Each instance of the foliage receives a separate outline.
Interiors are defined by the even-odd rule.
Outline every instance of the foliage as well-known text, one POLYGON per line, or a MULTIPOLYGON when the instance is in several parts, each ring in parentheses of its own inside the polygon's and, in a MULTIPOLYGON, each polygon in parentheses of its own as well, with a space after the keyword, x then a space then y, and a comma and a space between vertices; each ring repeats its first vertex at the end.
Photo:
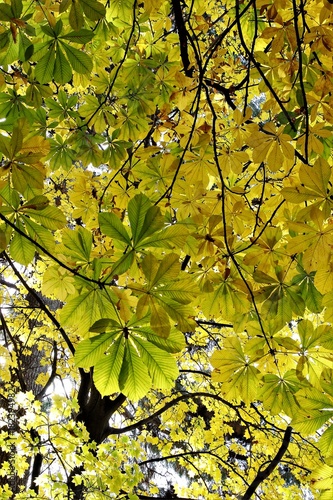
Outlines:
POLYGON ((333 485, 333 389, 333 346, 331 327, 333 314, 332 115, 332 2, 325 0, 241 1, 119 0, 5 0, 0 3, 0 215, 1 315, 0 378, 1 391, 0 478, 1 498, 33 499, 172 498, 200 499, 303 498, 330 499, 333 485))

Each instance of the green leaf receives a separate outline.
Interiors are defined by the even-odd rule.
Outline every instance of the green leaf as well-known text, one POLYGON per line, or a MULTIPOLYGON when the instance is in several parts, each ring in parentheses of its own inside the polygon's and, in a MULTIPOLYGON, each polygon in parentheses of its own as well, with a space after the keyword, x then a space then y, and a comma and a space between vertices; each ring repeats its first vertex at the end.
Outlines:
POLYGON ((311 483, 311 487, 316 489, 316 497, 319 500, 331 500, 332 496, 333 484, 333 468, 325 463, 321 463, 312 473, 309 479, 311 483), (319 491, 321 490, 327 490, 325 491, 319 491))
POLYGON ((24 61, 28 61, 30 60, 34 53, 34 46, 35 45, 31 44, 27 46, 24 53, 24 61))
POLYGON ((187 332, 194 331, 197 323, 193 320, 194 314, 192 307, 184 305, 172 300, 165 297, 160 297, 159 298, 157 294, 153 296, 159 303, 171 318, 177 323, 177 327, 183 332, 187 332))
POLYGON ((67 44, 68 43, 61 42, 61 43, 65 50, 69 61, 72 67, 77 73, 84 74, 90 73, 92 71, 93 65, 91 58, 85 53, 67 44))
POLYGON ((197 285, 193 280, 191 276, 184 276, 186 277, 179 276, 178 281, 171 281, 165 284, 162 284, 158 289, 158 293, 163 296, 171 299, 182 304, 188 304, 192 301, 195 296, 200 294, 200 290, 197 285))
POLYGON ((44 209, 48 206, 50 202, 48 198, 47 197, 42 195, 38 195, 29 200, 20 207, 21 211, 25 209, 39 210, 43 210, 44 209))
POLYGON ((21 163, 14 163, 12 166, 12 180, 14 188, 20 193, 24 193, 28 187, 32 188, 41 189, 43 188, 44 175, 43 171, 39 169, 37 165, 28 165, 21 163))
POLYGON ((132 330, 136 333, 142 335, 150 342, 161 349, 170 353, 175 353, 179 352, 184 349, 186 345, 184 335, 180 332, 174 328, 171 328, 168 338, 163 338, 157 334, 150 328, 145 326, 140 328, 133 327, 132 330))
POLYGON ((61 32, 63 27, 63 23, 61 19, 58 19, 58 20, 55 25, 54 28, 54 32, 56 36, 56 37, 60 37, 59 36, 61 32))
POLYGON ((48 36, 52 38, 56 38, 54 30, 48 25, 50 24, 40 25, 41 30, 48 36))
POLYGON ((74 31, 60 37, 62 39, 68 40, 74 43, 83 44, 85 44, 89 42, 93 39, 95 35, 91 30, 87 29, 79 29, 81 30, 74 31))
POLYGON ((327 429, 325 431, 320 438, 318 442, 318 446, 320 450, 324 455, 328 457, 332 457, 333 455, 333 425, 332 425, 327 429))
POLYGON ((2 3, 0 5, 0 21, 11 21, 11 20, 14 16, 11 8, 8 4, 2 3))
POLYGON ((100 392, 102 396, 109 395, 116 392, 120 392, 121 390, 119 382, 120 374, 123 368, 124 358, 124 337, 120 336, 112 345, 109 349, 107 354, 100 360, 97 363, 94 368, 94 382, 98 391, 100 392))
POLYGON ((321 337, 324 333, 323 329, 318 328, 314 329, 311 321, 304 319, 298 323, 298 332, 301 342, 303 350, 306 351, 312 348, 315 348, 319 342, 321 337))
POLYGON ((323 296, 322 295, 317 289, 313 283, 312 281, 309 281, 307 285, 307 289, 304 289, 304 294, 302 294, 303 298, 306 302, 306 305, 309 310, 314 313, 318 313, 322 311, 323 308, 322 301, 323 296))
POLYGON ((98 320, 102 318, 108 317, 117 321, 117 315, 115 306, 105 292, 99 289, 92 289, 88 291, 80 293, 80 295, 69 300, 60 313, 61 323, 65 326, 69 326, 74 327, 77 331, 83 335, 87 333, 92 325, 98 320))
POLYGON ((11 158, 14 158, 19 151, 21 150, 23 142, 23 135, 21 131, 17 126, 13 130, 11 141, 11 158))
POLYGON ((59 252, 74 258, 76 259, 77 263, 81 263, 89 262, 92 245, 92 236, 91 232, 86 229, 82 227, 76 227, 74 230, 66 229, 63 232, 62 244, 63 246, 59 248, 59 252))
POLYGON ((157 232, 150 236, 145 235, 145 237, 140 241, 140 245, 144 247, 159 247, 174 248, 175 246, 182 249, 186 241, 189 233, 187 228, 183 225, 174 224, 176 225, 169 226, 157 232))
POLYGON ((171 328, 169 316, 163 308, 153 300, 150 300, 150 309, 151 313, 150 324, 151 327, 157 334, 163 338, 167 338, 169 336, 171 328))
POLYGON ((46 207, 40 210, 36 209, 36 210, 28 208, 29 209, 24 210, 24 213, 29 215, 47 229, 51 230, 55 230, 63 228, 67 224, 66 218, 62 212, 58 208, 50 206, 46 206, 46 207))
POLYGON ((57 49, 54 70, 54 80, 58 83, 62 84, 66 83, 70 81, 72 77, 72 70, 70 65, 63 53, 59 45, 57 49))
POLYGON ((11 9, 13 13, 13 17, 17 19, 19 19, 21 16, 23 8, 22 0, 11 0, 11 9))
POLYGON ((103 4, 98 1, 92 0, 80 0, 80 3, 83 9, 84 13, 87 17, 89 19, 92 21, 97 21, 103 18, 106 14, 106 10, 103 4))
POLYGON ((298 403, 299 407, 297 414, 294 417, 292 421, 292 425, 296 430, 308 435, 316 431, 329 419, 333 417, 333 399, 330 399, 317 389, 313 387, 303 389, 296 394, 296 399, 298 403))
POLYGON ((160 389, 169 389, 173 386, 178 375, 179 374, 176 361, 172 356, 151 343, 142 339, 135 337, 133 340, 144 362, 148 369, 149 374, 152 379, 152 382, 155 388, 160 389))
POLYGON ((94 323, 89 330, 90 332, 99 333, 103 333, 109 331, 113 328, 118 326, 119 328, 119 323, 109 318, 102 318, 94 323))
POLYGON ((76 366, 84 368, 89 368, 92 366, 96 365, 99 360, 103 357, 110 346, 114 341, 115 337, 119 336, 120 332, 118 326, 118 331, 109 332, 81 341, 76 348, 74 359, 75 359, 76 366))
POLYGON ((38 82, 42 84, 48 83, 52 80, 54 71, 55 61, 55 54, 54 49, 52 44, 47 52, 38 62, 35 68, 35 77, 38 82))
POLYGON ((290 370, 282 376, 278 376, 274 374, 268 374, 264 376, 263 381, 264 382, 260 390, 259 399, 263 401, 264 407, 274 415, 281 413, 283 410, 288 416, 293 416, 298 410, 294 396, 295 392, 301 388, 303 384, 301 383, 296 374, 295 370, 290 370))
POLYGON ((129 340, 127 340, 125 346, 125 354, 119 378, 119 385, 120 389, 126 396, 135 401, 137 401, 147 393, 152 384, 151 378, 149 377, 148 370, 142 359, 139 356, 136 350, 129 340))
POLYGON ((133 250, 131 250, 131 251, 123 255, 119 260, 115 262, 111 269, 110 273, 112 278, 115 276, 120 275, 126 272, 131 266, 134 260, 135 254, 133 250))
POLYGON ((322 372, 320 378, 320 384, 326 394, 330 395, 333 399, 333 369, 329 368, 325 368, 322 372))
MULTIPOLYGON (((7 205, 13 208, 12 212, 14 212, 19 208, 20 204, 20 197, 17 191, 11 187, 9 183, 5 183, 7 184, 1 188, 3 189, 0 189, 0 197, 2 201, 3 202, 7 205)), ((2 208, 4 207, 4 206, 1 202, 2 208)))
POLYGON ((248 359, 243 350, 241 343, 237 337, 225 338, 224 346, 223 350, 215 351, 211 357, 211 363, 214 368, 212 376, 212 380, 223 383, 223 393, 229 400, 242 398, 246 404, 256 399, 259 387, 260 377, 259 371, 255 365, 255 359, 248 359))
MULTIPOLYGON (((17 262, 25 266, 26 266, 33 260, 35 253, 35 246, 26 238, 19 233, 15 233, 13 238, 10 244, 10 253, 12 258, 17 262)), ((17 227, 22 230, 24 229, 21 224, 17 223, 17 227)))
POLYGON ((175 280, 179 274, 180 270, 180 262, 179 255, 173 253, 167 254, 164 258, 159 264, 158 269, 156 265, 157 261, 153 254, 149 253, 142 262, 142 268, 147 278, 149 290, 157 286, 160 282, 171 281, 175 280), (151 272, 156 269, 156 272, 151 272))
POLYGON ((123 242, 130 246, 131 240, 129 235, 126 229, 120 220, 115 214, 111 212, 107 213, 103 212, 99 214, 99 223, 101 231, 106 235, 112 238, 123 242))
POLYGON ((63 13, 64 12, 68 9, 72 2, 72 0, 62 0, 59 8, 59 13, 63 13))
POLYGON ((144 195, 140 194, 133 197, 130 201, 128 205, 128 217, 130 222, 132 234, 133 241, 135 246, 138 240, 139 240, 140 234, 143 230, 145 221, 145 217, 147 212, 151 207, 151 203, 149 199, 144 195))
POLYGON ((80 30, 84 24, 84 19, 81 5, 80 4, 77 0, 73 1, 72 2, 72 3, 69 15, 69 22, 71 27, 75 30, 80 30))
POLYGON ((10 41, 10 31, 8 30, 0 34, 0 50, 2 50, 8 46, 10 41))
POLYGON ((145 215, 143 226, 137 237, 137 241, 135 246, 143 246, 143 241, 156 232, 161 230, 164 225, 164 218, 162 215, 159 207, 151 206, 145 215))
POLYGON ((53 235, 46 229, 40 225, 36 224, 32 219, 23 215, 20 220, 23 220, 30 238, 35 241, 44 248, 49 251, 53 250, 55 243, 53 235))
POLYGON ((11 150, 12 150, 10 138, 0 135, 0 151, 3 153, 9 158, 11 157, 11 150))

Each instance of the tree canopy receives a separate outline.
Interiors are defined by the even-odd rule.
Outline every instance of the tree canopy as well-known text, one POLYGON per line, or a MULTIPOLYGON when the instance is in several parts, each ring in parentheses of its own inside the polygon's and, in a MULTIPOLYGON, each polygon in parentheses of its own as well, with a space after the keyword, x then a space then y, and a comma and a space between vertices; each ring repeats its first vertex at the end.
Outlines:
POLYGON ((190 499, 331 499, 333 487, 333 340, 331 326, 333 315, 333 181, 332 168, 333 122, 333 5, 331 0, 105 0, 6 0, 0 3, 0 304, 0 499, 190 499))

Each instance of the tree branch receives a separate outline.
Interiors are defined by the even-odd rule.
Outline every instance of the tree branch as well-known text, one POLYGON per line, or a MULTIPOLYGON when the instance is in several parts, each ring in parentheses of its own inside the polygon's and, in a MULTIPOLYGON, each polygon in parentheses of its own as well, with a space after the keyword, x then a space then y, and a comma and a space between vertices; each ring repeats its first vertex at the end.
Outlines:
MULTIPOLYGON (((39 487, 35 482, 35 480, 40 476, 43 460, 43 455, 39 452, 37 452, 34 458, 33 463, 31 474, 31 488, 37 495, 39 491, 39 487)), ((30 433, 32 438, 35 439, 37 438, 39 443, 40 443, 40 437, 38 433, 35 429, 31 429, 30 433)))
POLYGON ((193 398, 200 397, 205 397, 214 399, 234 410, 240 418, 238 408, 239 410, 239 405, 234 405, 216 394, 212 394, 204 392, 196 392, 182 395, 165 404, 164 406, 148 417, 126 427, 120 428, 110 428, 109 435, 117 435, 125 433, 146 425, 152 421, 157 417, 178 403, 178 402, 193 398))
POLYGON ((193 76, 193 67, 190 67, 190 62, 188 54, 187 39, 188 34, 185 25, 182 13, 181 5, 180 4, 180 0, 172 0, 172 4, 175 20, 176 25, 178 33, 180 45, 180 51, 181 59, 183 64, 184 70, 186 76, 192 78, 193 76))
POLYGON ((243 496, 241 500, 249 500, 255 491, 262 482, 269 476, 279 463, 287 450, 288 446, 290 442, 292 431, 292 427, 288 426, 285 431, 283 441, 279 450, 276 455, 267 467, 263 470, 258 472, 256 476, 243 496))
MULTIPOLYGON (((25 288, 28 292, 32 294, 32 295, 39 304, 40 308, 57 328, 65 341, 68 347, 72 354, 76 353, 75 352, 75 348, 64 329, 62 328, 60 324, 34 289, 30 287, 24 278, 14 265, 12 261, 5 251, 3 253, 9 265, 12 269, 14 273, 25 288)), ((0 212, 0 216, 2 215, 0 212)))
POLYGON ((206 325, 214 327, 220 327, 220 328, 224 327, 229 328, 233 328, 233 324, 221 323, 215 321, 203 320, 195 319, 196 323, 200 326, 201 325, 206 325))
POLYGON ((49 388, 57 374, 56 372, 57 368, 57 357, 58 353, 57 344, 55 340, 53 343, 53 357, 52 364, 51 373, 48 380, 45 385, 41 390, 36 396, 36 399, 41 400, 44 396, 45 395, 48 388, 49 388))
POLYGON ((76 276, 80 277, 86 281, 97 284, 102 287, 102 282, 93 279, 81 274, 67 265, 56 257, 40 244, 19 228, 12 222, 7 218, 0 212, 0 219, 2 220, 16 232, 26 239, 31 243, 63 268, 67 270, 76 276))

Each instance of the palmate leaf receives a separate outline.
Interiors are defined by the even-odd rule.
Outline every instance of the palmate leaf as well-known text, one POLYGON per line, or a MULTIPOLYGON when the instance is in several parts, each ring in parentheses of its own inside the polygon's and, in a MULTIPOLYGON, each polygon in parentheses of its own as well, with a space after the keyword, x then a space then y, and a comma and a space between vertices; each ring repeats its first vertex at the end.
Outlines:
MULTIPOLYGON (((136 196, 128 203, 128 216, 130 224, 132 236, 131 237, 126 227, 114 213, 110 212, 109 213, 103 212, 99 214, 99 224, 102 232, 116 241, 118 241, 137 251, 149 247, 162 247, 173 248, 176 246, 181 248, 185 243, 188 236, 188 229, 183 225, 166 226, 164 219, 159 208, 152 206, 150 200, 145 196, 141 194, 136 196)), ((129 257, 125 255, 121 257, 112 270, 112 274, 121 274, 128 270, 134 259, 134 254, 129 257)))
POLYGON ((223 350, 215 351, 211 357, 211 363, 214 368, 212 375, 212 380, 223 383, 222 391, 226 398, 231 399, 243 399, 246 404, 256 399, 259 387, 261 376, 259 371, 255 365, 256 357, 251 358, 244 353, 241 343, 236 336, 225 339, 223 350))
POLYGON ((296 374, 296 370, 290 370, 281 376, 278 376, 274 374, 268 374, 264 376, 262 380, 263 384, 260 390, 259 399, 263 401, 264 407, 270 411, 272 415, 280 414, 283 410, 287 415, 291 417, 297 413, 298 409, 294 395, 299 390, 306 384, 306 378, 304 381, 300 381, 296 374))
POLYGON ((141 263, 142 268, 147 280, 147 284, 144 291, 146 295, 141 295, 137 305, 137 316, 142 317, 149 308, 151 313, 150 322, 151 328, 159 335, 165 339, 169 334, 171 327, 170 320, 168 316, 178 323, 178 327, 183 331, 190 331, 195 327, 195 323, 189 318, 195 315, 191 308, 184 306, 190 302, 189 296, 193 297, 196 292, 196 288, 193 284, 193 293, 188 293, 189 280, 183 280, 175 281, 180 273, 179 255, 173 253, 166 255, 160 263, 151 253, 148 253, 141 263))
POLYGON ((155 299, 167 313, 175 322, 178 328, 183 332, 189 332, 194 331, 196 327, 196 323, 194 319, 194 312, 193 308, 189 305, 179 304, 179 302, 166 298, 159 297, 155 295, 155 299))
POLYGON ((48 297, 54 298, 54 297, 62 301, 66 300, 68 295, 75 295, 74 278, 68 271, 63 268, 55 266, 52 266, 47 268, 43 274, 42 293, 48 297))
POLYGON ((327 196, 327 188, 331 174, 331 170, 327 161, 319 157, 311 167, 307 165, 301 165, 299 172, 299 175, 301 183, 300 187, 285 188, 281 190, 281 194, 285 197, 286 200, 292 203, 298 203, 309 200, 318 199, 325 200, 327 196))
POLYGON ((303 299, 307 308, 312 312, 317 313, 321 312, 323 308, 322 302, 323 296, 317 289, 314 284, 314 279, 317 275, 320 270, 317 271, 317 273, 306 273, 304 269, 299 265, 296 269, 300 272, 293 277, 291 284, 293 285, 297 285, 298 291, 300 291, 303 299))
POLYGON ((104 395, 121 390, 126 396, 136 400, 146 393, 152 385, 157 388, 162 389, 170 388, 173 384, 178 375, 177 363, 170 353, 178 352, 184 345, 184 337, 173 329, 170 339, 160 339, 147 325, 139 326, 147 321, 147 317, 141 321, 134 318, 123 328, 113 320, 107 319, 101 319, 94 324, 91 330, 96 331, 109 330, 91 338, 81 341, 76 348, 75 359, 76 365, 83 368, 89 368, 94 366, 94 379, 98 389, 104 395), (143 374, 143 380, 139 379, 143 374))
POLYGON ((206 294, 203 298, 202 307, 204 314, 208 317, 220 315, 222 311, 227 320, 234 321, 236 316, 248 312, 251 306, 246 293, 238 289, 237 282, 229 282, 229 280, 224 280, 219 287, 216 287, 214 292, 206 294))
POLYGON ((180 270, 179 255, 173 253, 166 255, 162 261, 159 263, 152 253, 148 253, 146 257, 142 260, 142 268, 144 272, 147 279, 147 287, 149 291, 160 284, 166 281, 172 281, 178 277, 180 270))

